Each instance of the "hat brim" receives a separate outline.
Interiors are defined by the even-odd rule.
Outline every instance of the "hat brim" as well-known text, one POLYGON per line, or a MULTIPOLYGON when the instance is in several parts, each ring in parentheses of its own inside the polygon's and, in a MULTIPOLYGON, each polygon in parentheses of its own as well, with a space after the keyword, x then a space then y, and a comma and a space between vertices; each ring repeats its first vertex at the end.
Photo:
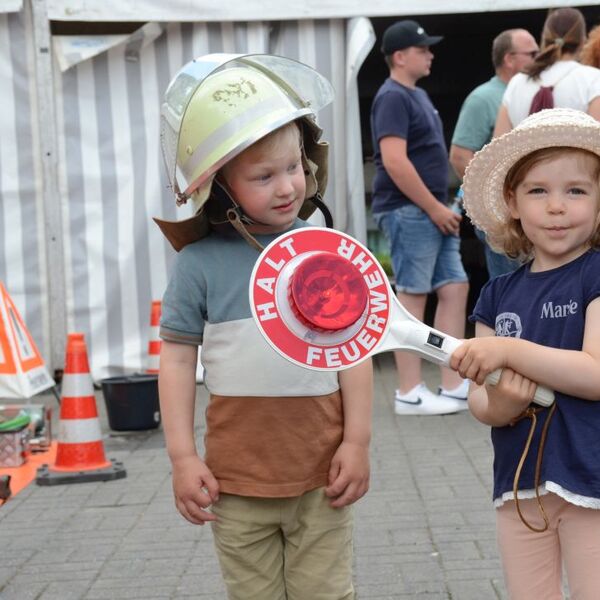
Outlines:
POLYGON ((406 46, 398 47, 394 47, 394 49, 388 49, 384 43, 381 47, 381 51, 385 56, 390 55, 397 51, 401 51, 411 47, 421 47, 432 46, 437 44, 445 38, 442 36, 428 36, 422 40, 419 40, 419 44, 409 44, 406 46))
POLYGON ((474 225, 486 233, 498 232, 505 227, 509 214, 503 191, 506 177, 512 166, 523 157, 537 150, 553 147, 567 147, 585 150, 600 156, 600 124, 586 114, 579 111, 560 109, 550 109, 535 114, 541 117, 531 121, 535 126, 518 127, 492 141, 475 154, 467 167, 463 181, 464 203, 466 213, 474 225), (550 115, 542 115, 550 112, 555 113, 550 115), (571 113, 579 113, 576 117, 571 113))
POLYGON ((421 46, 432 46, 437 44, 443 40, 445 38, 442 36, 428 36, 424 41, 418 45, 421 46))

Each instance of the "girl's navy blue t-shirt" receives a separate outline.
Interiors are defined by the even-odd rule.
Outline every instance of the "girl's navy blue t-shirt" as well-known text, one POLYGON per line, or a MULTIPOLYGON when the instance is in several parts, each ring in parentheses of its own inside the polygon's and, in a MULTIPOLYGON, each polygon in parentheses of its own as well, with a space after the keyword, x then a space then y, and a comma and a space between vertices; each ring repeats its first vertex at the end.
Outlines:
MULTIPOLYGON (((590 250, 575 260, 558 268, 542 272, 531 272, 529 263, 514 272, 491 280, 482 289, 480 297, 470 318, 470 322, 480 322, 495 330, 497 336, 517 337, 547 346, 569 350, 582 350, 586 309, 591 302, 600 296, 600 252, 590 250)), ((586 400, 556 392, 556 411, 550 424, 544 454, 540 481, 546 484, 546 488, 557 493, 575 504, 600 508, 600 402, 586 400)), ((494 450, 494 500, 498 501, 512 489, 514 474, 525 444, 531 420, 523 419, 513 426, 492 427, 492 439, 494 450)), ((540 413, 534 439, 522 472, 519 490, 533 490, 535 463, 541 430, 550 409, 545 409, 540 413)))

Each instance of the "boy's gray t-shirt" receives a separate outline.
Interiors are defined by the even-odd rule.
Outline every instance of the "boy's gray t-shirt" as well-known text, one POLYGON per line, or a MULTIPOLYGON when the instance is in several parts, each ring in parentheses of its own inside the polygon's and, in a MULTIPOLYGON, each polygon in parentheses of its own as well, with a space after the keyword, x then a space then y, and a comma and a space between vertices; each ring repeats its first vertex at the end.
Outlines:
MULTIPOLYGON (((208 237, 184 247, 178 255, 162 304, 160 337, 169 341, 202 346, 202 361, 205 371, 205 384, 212 394, 239 396, 300 396, 329 394, 339 388, 337 373, 315 372, 296 366, 279 355, 262 337, 252 317, 248 295, 249 279, 259 253, 236 233, 229 235, 211 233, 208 237)), ((265 247, 281 234, 254 236, 265 247)), ((305 222, 297 219, 292 229, 307 226, 305 222)))
MULTIPOLYGON (((343 438, 344 415, 337 373, 317 372, 302 368, 281 357, 262 337, 251 315, 248 292, 250 274, 260 254, 238 235, 226 236, 215 233, 183 249, 179 254, 164 298, 160 334, 164 340, 188 344, 202 344, 202 363, 205 369, 205 384, 211 394, 206 414, 205 453, 204 460, 217 480, 222 493, 256 497, 296 497, 310 490, 327 485, 331 461, 343 438)), ((278 236, 256 235, 257 239, 265 246, 278 236)), ((293 227, 304 227, 305 223, 298 220, 293 227)))

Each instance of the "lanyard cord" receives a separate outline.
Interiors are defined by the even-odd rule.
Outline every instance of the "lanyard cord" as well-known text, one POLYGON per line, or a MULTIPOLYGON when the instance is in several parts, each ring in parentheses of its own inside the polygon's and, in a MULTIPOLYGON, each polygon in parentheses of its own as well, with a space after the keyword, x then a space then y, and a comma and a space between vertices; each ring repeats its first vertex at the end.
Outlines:
POLYGON ((527 521, 521 511, 518 496, 518 486, 523 466, 528 455, 537 423, 537 413, 544 409, 541 408, 531 407, 510 424, 513 425, 520 420, 524 418, 531 418, 531 424, 523 452, 520 458, 515 474, 513 482, 513 493, 517 512, 524 525, 534 532, 545 532, 549 526, 549 521, 543 506, 539 491, 543 454, 550 422, 556 408, 556 402, 554 402, 549 412, 546 420, 543 426, 539 443, 535 467, 534 482, 535 495, 539 509, 544 521, 544 526, 541 528, 534 527, 527 521))
MULTIPOLYGON (((264 251, 264 247, 248 231, 245 224, 242 220, 242 215, 240 206, 235 203, 235 206, 227 209, 226 214, 227 221, 231 224, 247 243, 260 252, 264 251)), ((323 214, 327 228, 333 228, 333 219, 330 211, 323 201, 318 191, 310 200, 323 214)), ((211 224, 221 224, 219 223, 211 220, 211 224)))

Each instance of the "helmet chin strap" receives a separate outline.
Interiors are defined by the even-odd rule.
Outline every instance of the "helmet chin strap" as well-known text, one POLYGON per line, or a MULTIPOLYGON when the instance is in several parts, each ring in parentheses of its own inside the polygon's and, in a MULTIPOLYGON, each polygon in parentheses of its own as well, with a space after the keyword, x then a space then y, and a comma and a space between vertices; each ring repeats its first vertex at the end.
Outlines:
MULTIPOLYGON (((240 234, 247 243, 260 252, 265 249, 248 230, 247 225, 259 225, 269 227, 269 223, 264 223, 249 217, 231 195, 225 185, 216 178, 213 182, 211 193, 211 201, 207 202, 207 208, 209 211, 209 220, 212 225, 217 227, 228 223, 240 234)), ((333 228, 333 220, 330 212, 318 192, 309 200, 323 213, 327 228, 333 228)))
POLYGON ((215 178, 212 185, 211 196, 211 200, 219 205, 218 214, 212 214, 209 218, 212 225, 221 225, 228 223, 254 248, 261 252, 264 248, 247 229, 247 225, 259 225, 268 226, 268 224, 258 221, 249 217, 231 195, 226 187, 222 182, 215 178))
POLYGON ((242 219, 240 215, 242 207, 236 206, 237 207, 228 209, 226 214, 229 222, 244 239, 247 243, 260 252, 264 251, 264 246, 258 242, 255 237, 251 235, 242 219))
MULTIPOLYGON (((213 182, 213 193, 222 208, 225 208, 226 214, 231 210, 235 211, 237 215, 237 220, 246 225, 259 225, 268 226, 268 225, 250 217, 245 213, 240 205, 233 197, 226 186, 217 177, 213 182)), ((228 215, 227 219, 231 221, 228 215)))

